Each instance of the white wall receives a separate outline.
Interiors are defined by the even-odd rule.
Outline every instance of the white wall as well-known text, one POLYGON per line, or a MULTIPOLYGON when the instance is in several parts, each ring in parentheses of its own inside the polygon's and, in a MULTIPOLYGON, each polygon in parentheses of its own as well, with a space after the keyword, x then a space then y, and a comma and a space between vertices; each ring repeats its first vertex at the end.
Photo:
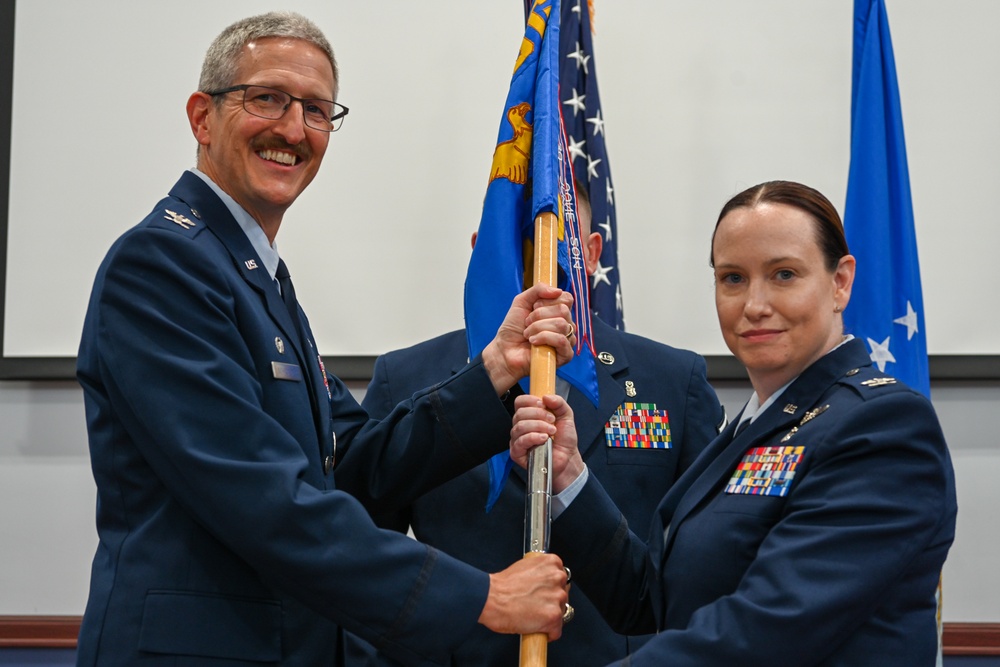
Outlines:
MULTIPOLYGON (((721 204, 738 190, 761 181, 784 177, 814 185, 842 208, 848 173, 853 2, 845 0, 597 0, 595 49, 618 214, 620 263, 628 327, 709 355, 727 352, 716 327, 707 257, 711 229, 721 204)), ((342 131, 334 135, 319 177, 288 213, 278 238, 324 354, 375 354, 459 325, 470 234, 478 223, 487 175, 523 24, 521 0, 467 0, 455 4, 388 0, 375 4, 340 0, 288 0, 280 5, 305 12, 327 31, 341 64, 341 101, 352 108, 342 131), (371 326, 339 327, 346 314, 371 326)), ((140 219, 193 160, 194 144, 183 111, 209 41, 233 18, 272 8, 272 0, 137 2, 130 0, 17 2, 8 276, 3 350, 7 356, 73 356, 95 267, 114 238, 140 219), (77 104, 94 98, 94 91, 119 91, 109 104, 77 104)), ((994 192, 1000 179, 1000 86, 1000 50, 995 46, 1000 4, 994 0, 888 0, 898 70, 923 280, 930 354, 1000 354, 995 328, 993 267, 1000 236, 994 192)))
POLYGON ((74 382, 42 384, 0 381, 0 537, 0 614, 82 614, 86 600, 90 563, 97 540, 95 526, 95 485, 90 469, 81 389, 74 382))

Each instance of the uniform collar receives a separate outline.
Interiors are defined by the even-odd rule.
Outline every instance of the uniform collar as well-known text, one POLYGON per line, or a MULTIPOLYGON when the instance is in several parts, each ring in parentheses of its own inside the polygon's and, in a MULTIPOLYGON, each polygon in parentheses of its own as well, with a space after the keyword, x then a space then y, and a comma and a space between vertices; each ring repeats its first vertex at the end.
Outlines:
POLYGON ((208 175, 194 167, 188 170, 205 182, 226 206, 254 248, 271 278, 275 279, 276 270, 279 262, 279 257, 276 245, 269 242, 265 233, 257 221, 227 193, 220 188, 208 175))

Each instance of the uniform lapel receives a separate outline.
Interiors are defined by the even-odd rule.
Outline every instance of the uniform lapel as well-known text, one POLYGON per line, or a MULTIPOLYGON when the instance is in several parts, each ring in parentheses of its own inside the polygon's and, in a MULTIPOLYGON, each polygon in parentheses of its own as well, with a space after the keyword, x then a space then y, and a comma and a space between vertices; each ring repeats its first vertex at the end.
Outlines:
POLYGON ((688 510, 680 506, 682 502, 686 507, 691 501, 688 492, 695 484, 706 478, 706 469, 712 467, 715 461, 728 450, 739 419, 737 417, 705 449, 694 462, 674 484, 660 502, 654 513, 648 536, 649 560, 653 573, 650 579, 650 593, 658 627, 663 627, 666 605, 666 593, 663 588, 663 581, 661 574, 665 557, 669 550, 677 524, 688 510))
POLYGON ((261 296, 268 314, 277 324, 302 361, 304 353, 293 322, 275 284, 249 240, 224 203, 199 176, 186 171, 169 194, 184 201, 221 242, 229 253, 240 275, 261 296))
POLYGON ((736 422, 727 427, 715 442, 719 446, 711 448, 718 453, 709 460, 704 453, 699 460, 707 463, 702 473, 695 478, 679 500, 670 520, 670 528, 665 547, 665 553, 669 553, 677 528, 691 511, 712 495, 719 485, 730 478, 734 469, 747 450, 757 442, 765 439, 777 430, 789 426, 796 421, 795 417, 772 407, 747 427, 734 440, 733 435, 737 426, 736 422))
MULTIPOLYGON (((683 496, 672 498, 677 509, 661 505, 660 518, 670 527, 664 548, 663 558, 669 553, 677 528, 692 511, 716 492, 719 486, 730 478, 734 469, 747 450, 761 442, 765 442, 777 431, 786 430, 799 423, 806 412, 814 406, 828 389, 851 365, 860 366, 869 364, 870 360, 861 342, 853 340, 823 357, 803 372, 767 410, 733 440, 732 436, 740 419, 734 420, 698 459, 695 465, 701 472, 690 471, 692 479, 685 489, 677 489, 683 496)), ((667 499, 675 495, 673 489, 667 499)), ((685 474, 680 481, 687 481, 685 474)))
MULTIPOLYGON (((230 255, 239 273, 249 286, 260 295, 265 309, 284 335, 284 343, 291 346, 303 370, 304 379, 308 384, 318 436, 324 439, 329 419, 329 408, 323 409, 328 403, 325 387, 320 376, 318 353, 300 336, 275 282, 267 271, 250 241, 225 204, 199 176, 186 171, 172 189, 170 195, 183 201, 191 207, 193 213, 219 239, 230 255)), ((308 322, 302 321, 302 330, 311 338, 308 322)))
POLYGON ((599 403, 597 407, 579 391, 574 388, 570 391, 570 404, 574 412, 581 454, 585 461, 596 452, 601 452, 605 443, 605 426, 609 419, 626 398, 623 383, 629 369, 629 361, 625 348, 621 345, 619 337, 607 334, 604 330, 611 329, 597 318, 592 318, 595 337, 595 346, 599 356, 607 361, 595 361, 599 392, 599 403))

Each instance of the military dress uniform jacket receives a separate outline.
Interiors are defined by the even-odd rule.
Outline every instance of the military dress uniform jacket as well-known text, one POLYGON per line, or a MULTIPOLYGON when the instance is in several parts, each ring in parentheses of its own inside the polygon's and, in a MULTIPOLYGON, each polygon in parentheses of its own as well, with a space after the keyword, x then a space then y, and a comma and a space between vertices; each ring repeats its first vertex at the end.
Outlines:
POLYGON ((497 397, 479 360, 433 390, 419 393, 379 422, 370 421, 343 384, 323 371, 303 312, 295 323, 275 284, 226 206, 197 175, 187 172, 148 217, 116 242, 97 272, 78 357, 78 377, 83 387, 97 500, 98 545, 78 647, 78 665, 282 665, 311 667, 343 663, 339 624, 380 643, 404 664, 440 664, 477 623, 489 589, 488 575, 406 537, 374 527, 366 510, 385 511, 509 446, 510 411, 497 397))
POLYGON ((684 667, 724 665, 763 666, 913 667, 934 665, 936 652, 935 589, 954 534, 957 507, 952 465, 940 426, 928 399, 874 369, 862 342, 854 339, 812 364, 767 410, 734 439, 735 423, 728 427, 660 503, 646 543, 632 533, 595 476, 554 524, 553 546, 573 569, 574 579, 620 631, 661 631, 625 664, 684 667))
MULTIPOLYGON (((648 525, 657 502, 717 433, 725 415, 707 379, 705 361, 698 355, 615 330, 594 317, 595 345, 605 362, 596 362, 600 404, 596 407, 574 387, 567 398, 574 411, 582 454, 591 470, 632 523, 648 525), (612 418, 625 403, 645 405, 646 413, 665 412, 670 443, 668 448, 609 447, 605 429, 612 418)), ((524 550, 525 472, 516 465, 493 510, 485 512, 489 475, 485 463, 424 495, 399 514, 376 517, 376 522, 404 532, 410 524, 417 538, 486 571, 495 573, 523 557, 524 550)), ((455 331, 404 350, 393 351, 379 358, 362 406, 374 416, 388 413, 393 403, 408 397, 421 386, 450 377, 467 362, 466 332, 455 331)), ((548 666, 553 667, 600 664, 624 656, 643 640, 614 633, 575 585, 569 596, 577 615, 565 628, 561 639, 548 646, 548 666)), ((496 634, 481 626, 453 653, 452 664, 464 667, 510 666, 518 664, 518 637, 496 634)), ((358 660, 359 665, 392 664, 382 659, 358 660)))

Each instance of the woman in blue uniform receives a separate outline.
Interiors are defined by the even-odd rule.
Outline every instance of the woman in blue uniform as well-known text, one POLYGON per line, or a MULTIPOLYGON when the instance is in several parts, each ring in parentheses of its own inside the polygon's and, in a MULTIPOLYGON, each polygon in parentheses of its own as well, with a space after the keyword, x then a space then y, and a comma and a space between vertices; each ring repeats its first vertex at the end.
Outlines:
POLYGON ((574 580, 620 633, 660 633, 632 657, 628 665, 714 666, 718 665, 931 666, 936 656, 935 588, 954 533, 957 512, 953 468, 936 415, 928 399, 873 367, 864 343, 844 334, 842 313, 850 298, 855 269, 836 210, 821 193, 795 182, 768 182, 739 193, 721 209, 710 251, 719 323, 728 347, 747 369, 754 392, 741 414, 723 431, 661 501, 651 527, 629 527, 594 477, 588 475, 577 450, 571 411, 559 397, 521 397, 512 435, 512 455, 523 462, 529 448, 554 435, 554 491, 567 506, 554 523, 552 547, 572 570, 574 580))

